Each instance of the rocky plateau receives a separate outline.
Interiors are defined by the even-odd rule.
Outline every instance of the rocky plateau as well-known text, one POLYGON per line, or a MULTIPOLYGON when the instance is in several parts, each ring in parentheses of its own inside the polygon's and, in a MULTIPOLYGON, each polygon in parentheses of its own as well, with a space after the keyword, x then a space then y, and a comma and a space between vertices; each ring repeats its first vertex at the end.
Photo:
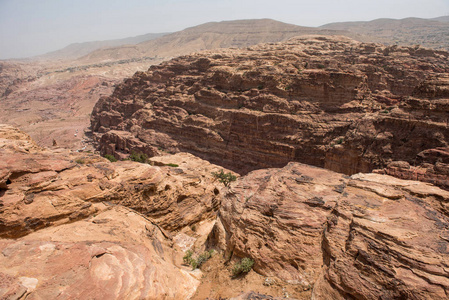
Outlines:
MULTIPOLYGON (((0 102, 8 107, 0 121, 10 120, 33 133, 38 142, 13 125, 0 125, 0 299, 261 299, 366 299, 449 299, 449 52, 414 46, 389 46, 358 41, 342 36, 313 35, 290 38, 294 26, 269 20, 217 23, 223 31, 216 41, 213 22, 120 50, 117 55, 154 49, 173 48, 190 36, 187 49, 219 47, 220 43, 243 43, 244 48, 210 50, 178 57, 138 72, 121 83, 119 79, 159 57, 84 65, 44 65, 13 62, 0 63, 0 102), (260 38, 260 27, 251 26, 251 39, 240 29, 250 24, 269 25, 272 31, 263 33, 264 42, 276 36, 276 42, 254 45, 260 38), (246 274, 234 275, 235 265, 246 257, 255 263, 246 274), (220 183, 216 174, 221 170, 237 176, 228 184, 220 183), (189 249, 199 263, 201 255, 210 254, 198 268, 185 259, 189 249), (88 115, 94 146, 85 142, 88 115), (137 154, 141 162, 132 161, 137 154)), ((115 50, 110 47, 84 57, 88 60, 115 50)), ((300 31, 315 32, 306 28, 295 28, 300 31)))
POLYGON ((378 44, 358 42, 345 37, 308 36, 291 39, 287 42, 263 44, 242 49, 230 49, 204 52, 180 57, 150 68, 147 72, 139 72, 119 85, 109 97, 102 97, 95 106, 91 118, 91 127, 100 152, 122 158, 134 151, 152 156, 160 154, 162 150, 172 152, 187 152, 243 174, 256 169, 285 166, 288 162, 295 161, 321 167, 349 175, 361 172, 375 172, 389 174, 400 178, 426 181, 448 189, 449 161, 449 77, 448 52, 418 47, 383 46, 378 44))

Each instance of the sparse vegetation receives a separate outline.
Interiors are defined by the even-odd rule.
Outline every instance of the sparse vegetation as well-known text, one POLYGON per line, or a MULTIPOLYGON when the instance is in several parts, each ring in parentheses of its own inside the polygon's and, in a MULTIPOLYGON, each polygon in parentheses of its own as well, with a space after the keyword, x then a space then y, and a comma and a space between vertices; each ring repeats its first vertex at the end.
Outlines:
POLYGON ((258 85, 257 88, 258 90, 262 90, 263 89, 263 85, 258 85))
POLYGON ((320 69, 324 69, 325 67, 326 66, 322 64, 318 64, 317 67, 320 69))
POLYGON ((204 252, 197 257, 197 259, 193 258, 193 253, 191 250, 187 250, 183 258, 183 260, 184 264, 189 265, 191 266, 193 270, 200 267, 203 264, 213 256, 215 252, 212 248, 211 250, 207 251, 204 252))
POLYGON ((148 162, 148 158, 146 154, 142 153, 138 153, 132 152, 130 156, 129 155, 130 160, 142 163, 146 163, 148 162))
POLYGON ((81 158, 79 158, 74 161, 78 164, 85 164, 85 160, 81 158))
POLYGON ((166 166, 175 167, 179 167, 179 165, 177 164, 169 163, 167 164, 166 165, 166 166))
POLYGON ((250 258, 243 258, 240 262, 235 264, 232 269, 232 273, 234 277, 239 275, 243 273, 247 273, 252 269, 254 264, 254 260, 250 258))
POLYGON ((114 156, 109 154, 106 154, 103 156, 111 162, 116 162, 117 160, 114 156))
POLYGON ((228 187, 230 183, 236 180, 238 178, 230 172, 226 173, 225 174, 223 169, 219 172, 212 172, 212 174, 214 177, 214 178, 218 179, 219 182, 223 183, 225 187, 228 187))
POLYGON ((191 262, 193 258, 192 259, 193 252, 191 250, 187 250, 183 258, 183 260, 184 264, 189 265, 191 265, 191 262))

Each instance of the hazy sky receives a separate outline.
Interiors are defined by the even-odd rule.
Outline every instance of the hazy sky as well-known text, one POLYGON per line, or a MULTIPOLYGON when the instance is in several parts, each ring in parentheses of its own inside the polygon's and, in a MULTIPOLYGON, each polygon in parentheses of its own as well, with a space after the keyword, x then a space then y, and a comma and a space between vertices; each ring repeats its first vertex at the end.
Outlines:
POLYGON ((149 33, 171 32, 212 21, 261 18, 269 18, 288 23, 306 26, 319 26, 330 22, 368 20, 379 18, 394 18, 417 17, 428 18, 449 15, 449 0, 275 0, 270 1, 258 0, 110 0, 0 0, 0 58, 24 57, 41 54, 65 47, 70 43, 121 38, 149 33))

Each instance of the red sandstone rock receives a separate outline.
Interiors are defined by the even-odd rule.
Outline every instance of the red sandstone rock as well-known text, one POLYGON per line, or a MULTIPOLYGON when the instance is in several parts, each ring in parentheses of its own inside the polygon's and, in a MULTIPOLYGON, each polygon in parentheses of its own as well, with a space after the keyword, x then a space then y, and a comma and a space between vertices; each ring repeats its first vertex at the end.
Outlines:
POLYGON ((166 162, 159 165, 177 164, 181 167, 155 166, 128 161, 112 163, 94 154, 80 154, 68 152, 57 153, 39 148, 24 134, 7 126, 0 126, 0 201, 0 237, 16 237, 24 235, 41 228, 85 218, 97 212, 96 203, 105 201, 126 206, 144 214, 165 229, 174 230, 208 219, 214 219, 219 205, 217 198, 220 186, 214 179, 211 173, 220 169, 191 155, 183 154, 154 158, 154 161, 166 162))
POLYGON ((147 72, 138 72, 116 88, 111 96, 101 98, 93 109, 91 123, 100 151, 118 156, 141 150, 151 156, 163 149, 173 152, 184 151, 242 173, 261 168, 283 166, 292 160, 326 168, 346 174, 351 174, 385 168, 392 161, 405 161, 412 165, 434 165, 429 181, 440 184, 439 176, 446 176, 447 162, 441 162, 439 167, 428 157, 420 154, 441 147, 447 147, 449 139, 448 118, 449 104, 447 52, 428 50, 418 53, 415 48, 360 43, 347 38, 314 36, 295 38, 283 43, 258 45, 244 49, 211 51, 180 57, 150 68, 147 72))
POLYGON ((0 299, 52 299, 56 298, 73 299, 187 299, 194 294, 199 283, 198 272, 194 274, 179 264, 181 252, 170 230, 177 231, 189 225, 198 224, 199 229, 194 240, 204 239, 208 232, 202 233, 215 218, 219 203, 220 186, 210 173, 222 169, 189 154, 183 153, 151 158, 154 165, 127 161, 113 163, 95 154, 70 152, 65 150, 51 150, 39 148, 26 134, 10 126, 0 124, 0 299))
POLYGON ((187 299, 193 295, 199 283, 188 271, 175 267, 173 259, 175 254, 168 241, 159 229, 136 213, 118 206, 110 208, 103 208, 102 212, 95 216, 68 224, 46 228, 15 240, 6 239, 0 240, 0 263, 1 267, 0 298, 5 299, 58 299, 187 299))
POLYGON ((447 237, 449 225, 448 192, 426 183, 402 180, 380 174, 357 174, 349 177, 319 168, 295 163, 291 163, 281 169, 256 170, 239 179, 222 197, 222 205, 217 223, 209 238, 211 244, 225 249, 225 256, 250 257, 255 260, 254 270, 264 275, 276 277, 308 287, 313 286, 313 299, 394 299, 403 297, 413 299, 446 299, 449 288, 449 274, 446 267, 449 260, 449 245, 447 237))

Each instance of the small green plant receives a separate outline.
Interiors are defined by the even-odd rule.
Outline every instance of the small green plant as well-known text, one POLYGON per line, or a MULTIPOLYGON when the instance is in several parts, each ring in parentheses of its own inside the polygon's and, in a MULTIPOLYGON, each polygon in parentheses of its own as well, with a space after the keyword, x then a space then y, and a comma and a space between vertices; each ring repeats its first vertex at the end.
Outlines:
POLYGON ((322 64, 318 64, 317 67, 320 69, 324 69, 325 67, 326 66, 322 64))
POLYGON ((190 263, 191 267, 192 265, 192 270, 193 270, 199 267, 197 260, 193 259, 192 259, 190 263))
POLYGON ((258 90, 262 90, 263 89, 263 85, 258 85, 257 88, 258 90))
POLYGON ((166 165, 166 166, 175 167, 179 167, 179 165, 177 164, 169 163, 167 164, 166 165))
POLYGON ((193 252, 191 250, 187 250, 183 258, 183 262, 187 265, 191 265, 191 261, 194 259, 192 258, 193 252))
POLYGON ((208 251, 205 252, 200 255, 199 256, 197 260, 198 267, 199 267, 204 263, 211 257, 208 251))
POLYGON ((106 154, 103 156, 111 162, 116 162, 117 160, 114 156, 109 154, 106 154))
POLYGON ((195 224, 192 224, 190 227, 192 231, 196 232, 197 228, 195 224))
POLYGON ((223 169, 219 172, 212 172, 212 174, 214 177, 214 178, 218 179, 219 182, 223 183, 225 187, 228 187, 230 183, 236 180, 238 178, 230 172, 226 173, 225 174, 223 169))
POLYGON ((138 153, 132 152, 130 156, 129 155, 130 160, 142 163, 146 163, 148 160, 148 158, 146 154, 142 153, 138 153))
POLYGON ((254 260, 253 260, 250 258, 243 258, 240 262, 235 264, 232 269, 232 273, 234 277, 239 275, 243 273, 248 273, 252 268, 254 264, 254 260))
POLYGON ((198 259, 193 258, 193 253, 191 250, 187 250, 184 257, 183 258, 184 264, 189 265, 191 266, 193 270, 200 267, 203 264, 212 257, 215 251, 213 250, 206 251, 201 254, 196 258, 198 259))
POLYGON ((343 138, 339 138, 336 142, 338 144, 342 144, 344 140, 343 138))
POLYGON ((77 159, 74 161, 78 164, 85 164, 85 160, 81 158, 77 159))

